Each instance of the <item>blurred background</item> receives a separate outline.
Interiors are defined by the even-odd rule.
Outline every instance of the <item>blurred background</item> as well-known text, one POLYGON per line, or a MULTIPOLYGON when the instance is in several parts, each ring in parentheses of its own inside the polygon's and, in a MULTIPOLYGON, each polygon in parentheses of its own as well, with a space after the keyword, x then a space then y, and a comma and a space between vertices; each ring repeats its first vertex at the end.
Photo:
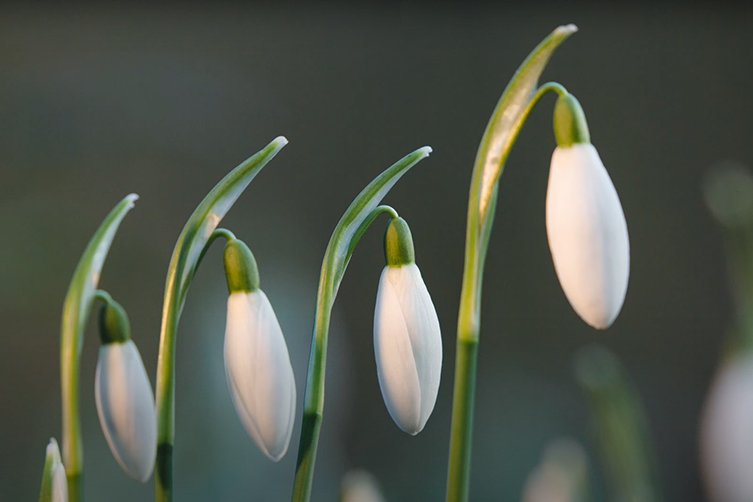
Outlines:
MULTIPOLYGON (((518 500, 527 476, 550 440, 569 435, 585 445, 597 499, 605 495, 587 401, 573 374, 573 357, 580 347, 598 341, 615 351, 644 399, 666 500, 704 501, 697 460, 699 415, 734 311, 725 278, 722 237, 701 200, 701 182, 710 165, 729 158, 752 164, 753 9, 729 5, 627 3, 612 5, 445 3, 250 5, 143 5, 71 8, 34 6, 0 8, 0 255, 0 492, 4 500, 35 500, 48 437, 60 438, 59 327, 63 296, 82 250, 105 215, 129 191, 142 196, 120 228, 100 282, 127 310, 146 366, 154 383, 164 278, 175 240, 197 203, 229 170, 282 133, 291 142, 252 183, 223 222, 257 254, 263 288, 274 305, 289 346, 301 404, 320 263, 331 232, 343 211, 366 183, 402 156, 427 144, 435 152, 405 176, 385 199, 412 225, 418 261, 443 327, 445 359, 439 398, 425 431, 413 438, 401 432, 390 419, 379 393, 372 346, 373 311, 382 260, 382 220, 365 235, 351 262, 336 303, 330 340, 327 396, 313 500, 334 501, 341 476, 355 466, 373 472, 390 501, 440 500, 444 497, 454 362, 454 335, 462 269, 467 196, 473 159, 486 122, 510 77, 532 48, 558 24, 576 23, 581 30, 557 51, 543 77, 563 83, 583 104, 595 143, 620 195, 631 238, 631 279, 623 312, 609 331, 595 332, 571 310, 556 279, 545 237, 544 202, 549 160, 555 144, 551 130, 552 95, 544 99, 532 113, 506 165, 486 268, 471 495, 473 501, 518 500)), ((191 288, 178 333, 175 500, 286 500, 291 492, 300 416, 287 457, 273 465, 255 447, 235 415, 225 380, 222 358, 226 292, 219 245, 208 253, 191 288)), ((98 335, 92 321, 83 348, 81 402, 85 447, 85 489, 88 500, 152 500, 152 485, 130 481, 111 457, 98 423, 92 394, 98 335)))

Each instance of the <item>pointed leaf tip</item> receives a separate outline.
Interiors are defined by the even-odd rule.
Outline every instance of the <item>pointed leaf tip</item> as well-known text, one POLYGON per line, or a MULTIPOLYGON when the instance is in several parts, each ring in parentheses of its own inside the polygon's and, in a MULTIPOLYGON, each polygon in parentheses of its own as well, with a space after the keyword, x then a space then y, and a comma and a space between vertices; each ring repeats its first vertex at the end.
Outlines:
POLYGON ((562 25, 557 28, 556 27, 555 33, 560 34, 565 34, 569 35, 574 33, 578 31, 578 27, 574 24, 571 23, 566 25, 562 25))

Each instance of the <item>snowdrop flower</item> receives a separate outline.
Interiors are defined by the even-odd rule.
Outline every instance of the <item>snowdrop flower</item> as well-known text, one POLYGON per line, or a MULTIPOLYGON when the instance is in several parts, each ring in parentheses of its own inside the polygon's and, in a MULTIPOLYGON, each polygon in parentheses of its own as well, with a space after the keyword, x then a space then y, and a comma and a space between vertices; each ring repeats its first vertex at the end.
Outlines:
POLYGON ((620 311, 626 294, 629 272, 629 245, 627 227, 618 195, 596 150, 591 144, 584 114, 578 102, 571 94, 560 96, 555 107, 554 126, 558 146, 552 156, 546 199, 546 224, 548 240, 557 276, 570 304, 585 322, 597 329, 604 329, 610 326, 620 311))
POLYGON ((57 441, 52 437, 46 449, 46 455, 42 481, 39 499, 40 502, 68 502, 68 491, 66 473, 62 463, 59 449, 57 441))
POLYGON ((110 299, 103 303, 100 313, 100 331, 101 341, 95 379, 95 398, 100 424, 113 455, 125 472, 142 483, 148 480, 154 468, 157 438, 155 405, 152 389, 138 349, 131 339, 129 322, 126 313, 120 305, 110 299))
POLYGON ((290 443, 295 416, 296 396, 295 381, 286 343, 277 318, 267 297, 259 288, 259 275, 255 260, 250 250, 241 240, 230 240, 225 247, 224 256, 225 269, 229 293, 224 351, 226 375, 235 408, 247 432, 262 452, 274 461, 280 460, 285 454, 290 443))
POLYGON ((442 345, 439 321, 431 298, 416 264, 412 239, 408 225, 402 218, 394 218, 390 222, 385 235, 385 252, 387 264, 381 275, 376 301, 374 325, 374 342, 378 380, 387 409, 398 427, 413 436, 423 429, 434 407, 439 388, 442 359, 442 345))
POLYGON ((715 502, 748 502, 753 500, 753 478, 749 469, 753 464, 753 355, 735 356, 724 364, 715 378, 702 415, 700 441, 702 472, 711 500, 715 502))

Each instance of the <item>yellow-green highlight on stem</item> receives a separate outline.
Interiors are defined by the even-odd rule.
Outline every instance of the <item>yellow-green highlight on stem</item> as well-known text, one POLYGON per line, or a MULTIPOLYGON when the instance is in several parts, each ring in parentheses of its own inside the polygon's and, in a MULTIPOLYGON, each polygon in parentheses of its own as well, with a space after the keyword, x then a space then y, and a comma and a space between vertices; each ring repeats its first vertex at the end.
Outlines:
POLYGON ((80 502, 83 498, 83 450, 78 401, 80 357, 86 325, 97 290, 102 268, 115 235, 122 220, 138 198, 137 194, 130 194, 118 203, 107 216, 95 233, 81 257, 73 276, 64 303, 61 326, 61 353, 62 441, 62 457, 68 481, 69 502, 80 502))
POLYGON ((560 94, 567 92, 559 84, 549 83, 537 88, 537 82, 554 50, 578 29, 573 25, 559 26, 536 47, 519 68, 506 88, 491 117, 482 138, 474 165, 470 190, 467 220, 465 258, 458 322, 456 362, 448 473, 447 502, 464 502, 468 500, 477 354, 480 325, 481 288, 484 264, 496 205, 498 181, 511 148, 532 107, 545 92, 552 89, 560 94))
POLYGON ((640 397, 615 354, 603 346, 593 345, 580 350, 575 359, 575 370, 578 382, 585 392, 590 405, 593 424, 602 455, 603 468, 612 500, 627 501, 659 502, 663 500, 655 455, 646 417, 640 397))
POLYGON ((174 441, 175 383, 175 356, 177 329, 188 289, 200 262, 208 247, 218 235, 226 236, 233 235, 225 230, 215 235, 215 230, 223 218, 244 190, 258 173, 288 142, 285 137, 280 136, 254 155, 235 168, 212 189, 194 211, 184 227, 176 243, 169 265, 166 282, 162 315, 156 386, 157 438, 157 455, 155 467, 155 502, 172 502, 172 454, 174 441))
POLYGON ((340 219, 329 242, 322 265, 317 296, 316 310, 304 400, 304 411, 292 500, 296 502, 307 502, 310 498, 313 480, 314 468, 324 404, 326 354, 331 310, 345 270, 356 245, 369 226, 380 213, 388 213, 392 219, 398 215, 390 206, 377 206, 404 173, 431 153, 431 148, 423 147, 404 157, 373 180, 354 200, 340 219))

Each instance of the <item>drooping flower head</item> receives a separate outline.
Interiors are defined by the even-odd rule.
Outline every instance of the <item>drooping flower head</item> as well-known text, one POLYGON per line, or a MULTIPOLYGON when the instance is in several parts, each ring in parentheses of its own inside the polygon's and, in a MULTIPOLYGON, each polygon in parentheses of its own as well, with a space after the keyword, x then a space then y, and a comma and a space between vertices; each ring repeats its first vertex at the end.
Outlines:
POLYGON ((237 239, 228 241, 224 253, 225 269, 229 293, 224 348, 226 374, 234 405, 244 427, 261 451, 273 461, 278 461, 285 455, 290 442, 295 415, 296 397, 295 381, 286 343, 277 318, 267 297, 259 287, 259 273, 253 254, 243 242, 237 239))
POLYGON ((577 100, 570 94, 560 96, 555 107, 554 128, 557 145, 552 157, 546 199, 546 224, 548 240, 556 272, 561 285, 572 307, 585 322, 598 329, 604 329, 611 325, 621 310, 627 288, 629 272, 629 243, 626 222, 616 190, 590 138, 584 114, 577 100))
POLYGON ((403 218, 395 218, 390 221, 385 236, 385 254, 387 262, 380 279, 375 310, 374 329, 374 344, 378 377, 383 397, 388 410, 395 423, 405 432, 414 435, 423 429, 435 405, 440 382, 442 358, 442 345, 440 328, 436 310, 415 261, 415 255, 409 227, 403 218))
POLYGON ((116 302, 109 300, 103 303, 100 312, 100 331, 101 343, 95 378, 95 398, 100 424, 113 455, 125 472, 142 483, 148 480, 154 468, 157 438, 155 405, 151 385, 139 352, 130 335, 130 325, 124 309, 116 302))

